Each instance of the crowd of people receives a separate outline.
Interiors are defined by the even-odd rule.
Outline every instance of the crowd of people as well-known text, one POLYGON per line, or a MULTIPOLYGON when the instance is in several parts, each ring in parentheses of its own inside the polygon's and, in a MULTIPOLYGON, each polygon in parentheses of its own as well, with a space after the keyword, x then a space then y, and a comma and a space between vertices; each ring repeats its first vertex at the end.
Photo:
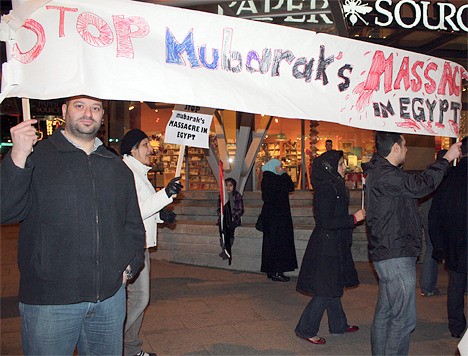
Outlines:
MULTIPOLYGON (((36 120, 23 121, 11 129, 13 147, 1 162, 1 224, 21 222, 18 255, 20 274, 19 306, 22 325, 22 346, 25 355, 72 354, 77 347, 79 354, 124 355, 156 355, 143 351, 139 334, 144 313, 150 299, 150 261, 148 249, 157 245, 157 223, 174 222, 176 214, 165 208, 181 190, 180 177, 175 177, 163 189, 156 191, 147 176, 153 151, 147 135, 139 129, 129 130, 122 139, 119 156, 107 149, 97 136, 104 114, 102 100, 86 96, 76 96, 67 99, 61 108, 66 125, 39 143, 34 126, 36 120)), ((332 149, 332 142, 327 142, 327 151, 313 161, 311 176, 314 193, 313 205, 315 224, 302 260, 296 287, 297 291, 312 296, 294 330, 297 336, 315 344, 325 344, 326 340, 318 335, 323 314, 327 310, 329 334, 357 333, 359 327, 348 323, 341 300, 345 289, 360 284, 351 252, 353 227, 366 222, 368 229, 370 259, 377 273, 379 293, 371 330, 372 355, 408 355, 411 331, 416 327, 416 260, 420 254, 423 230, 427 244, 425 262, 433 265, 444 261, 450 277, 448 289, 448 326, 453 337, 460 338, 465 331, 464 297, 467 286, 467 138, 453 145, 421 174, 409 174, 402 169, 407 153, 405 137, 399 133, 377 132, 375 138, 376 151, 370 162, 362 166, 366 175, 365 208, 349 214, 349 193, 344 183, 345 168, 343 152, 332 149), (432 198, 425 223, 421 221, 418 199, 432 198), (458 165, 449 168, 450 163, 461 156, 458 165)), ((298 269, 289 194, 294 191, 294 184, 278 159, 271 159, 262 166, 263 176, 261 186, 263 203, 261 227, 263 238, 260 270, 275 282, 287 282, 291 279, 283 273, 298 269)), ((235 229, 240 225, 244 208, 242 196, 236 189, 237 181, 226 178, 227 199, 219 218, 222 252, 219 256, 230 259, 235 229)), ((433 284, 421 285, 423 296, 438 294, 433 277, 433 284)))

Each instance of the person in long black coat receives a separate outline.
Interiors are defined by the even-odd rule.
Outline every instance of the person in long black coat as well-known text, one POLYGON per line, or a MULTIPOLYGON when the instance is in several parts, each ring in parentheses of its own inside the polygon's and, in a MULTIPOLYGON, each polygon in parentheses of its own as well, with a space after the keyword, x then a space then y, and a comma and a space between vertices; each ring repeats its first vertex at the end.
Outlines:
POLYGON ((449 273, 449 283, 447 293, 447 304, 448 326, 452 336, 459 339, 466 329, 467 325, 465 313, 465 293, 467 285, 468 262, 467 205, 468 190, 467 185, 468 159, 468 136, 462 140, 461 151, 462 157, 456 166, 449 169, 448 173, 435 193, 429 215, 429 232, 433 245, 433 257, 440 262, 445 259, 445 266, 449 273))
POLYGON ((293 226, 289 200, 289 193, 294 191, 294 184, 289 176, 282 168, 282 163, 277 159, 271 159, 262 166, 263 176, 261 184, 262 198, 264 202, 262 210, 263 222, 263 235, 262 254, 261 271, 267 273, 268 278, 270 278, 274 281, 280 281, 285 282, 289 281, 289 277, 285 276, 284 272, 295 270, 298 266, 295 248, 293 226))
POLYGON ((313 296, 303 312, 295 330, 296 335, 314 344, 325 344, 325 339, 317 336, 321 320, 326 309, 328 316, 329 331, 332 335, 358 331, 359 327, 348 325, 347 319, 342 307, 341 298, 344 288, 360 284, 351 254, 352 230, 355 224, 365 219, 365 210, 359 210, 353 214, 348 214, 349 194, 344 182, 345 165, 343 161, 343 152, 331 150, 314 159, 312 173, 312 183, 314 190, 313 208, 316 225, 310 238, 304 255, 297 283, 297 290, 302 293, 313 296))

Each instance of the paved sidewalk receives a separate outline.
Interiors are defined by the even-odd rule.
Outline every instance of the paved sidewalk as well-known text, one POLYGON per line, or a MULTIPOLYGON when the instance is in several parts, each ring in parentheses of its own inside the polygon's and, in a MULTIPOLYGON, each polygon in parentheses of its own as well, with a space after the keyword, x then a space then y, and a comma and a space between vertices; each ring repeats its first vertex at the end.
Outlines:
MULTIPOLYGON (((328 333, 326 315, 323 319, 319 335, 327 339, 326 345, 313 345, 296 337, 293 331, 299 317, 310 298, 295 292, 296 277, 287 283, 273 282, 261 274, 241 272, 171 263, 152 259, 152 299, 146 313, 142 329, 145 350, 156 352, 159 356, 172 355, 370 355, 370 327, 377 295, 377 284, 369 263, 357 263, 361 285, 344 293, 343 304, 350 324, 360 325, 361 330, 353 334, 332 336, 328 333)), ((411 355, 456 355, 458 340, 451 337, 447 327, 446 302, 447 274, 441 267, 439 271, 439 285, 442 295, 433 297, 423 297, 417 294, 418 325, 412 335, 410 351, 411 355)), ((18 225, 1 227, 1 355, 21 355, 21 329, 17 306, 18 272, 16 262, 16 254, 18 225)), ((158 256, 156 251, 151 256, 158 256)))

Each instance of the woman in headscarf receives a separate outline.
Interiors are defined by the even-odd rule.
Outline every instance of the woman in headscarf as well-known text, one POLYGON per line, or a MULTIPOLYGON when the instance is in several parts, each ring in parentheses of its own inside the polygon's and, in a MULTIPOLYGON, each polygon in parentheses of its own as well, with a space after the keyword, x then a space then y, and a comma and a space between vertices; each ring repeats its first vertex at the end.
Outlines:
POLYGON ((297 283, 297 291, 314 296, 304 310, 295 330, 296 335, 314 344, 325 344, 325 339, 317 336, 323 314, 327 309, 329 330, 330 334, 341 334, 358 331, 359 327, 349 325, 341 303, 341 298, 344 288, 358 285, 359 281, 351 254, 352 230, 355 224, 365 219, 365 210, 359 210, 350 215, 348 211, 349 199, 349 193, 344 183, 345 166, 343 158, 343 152, 331 150, 314 159, 312 170, 312 183, 314 190, 313 208, 316 225, 308 243, 303 259, 297 283))
POLYGON ((295 248, 293 227, 289 199, 289 193, 294 191, 294 184, 288 174, 283 170, 281 162, 277 159, 271 159, 262 166, 263 176, 261 184, 262 198, 264 202, 262 212, 263 237, 261 271, 266 273, 268 277, 275 281, 287 282, 290 278, 284 275, 284 272, 294 270, 298 267, 295 248))

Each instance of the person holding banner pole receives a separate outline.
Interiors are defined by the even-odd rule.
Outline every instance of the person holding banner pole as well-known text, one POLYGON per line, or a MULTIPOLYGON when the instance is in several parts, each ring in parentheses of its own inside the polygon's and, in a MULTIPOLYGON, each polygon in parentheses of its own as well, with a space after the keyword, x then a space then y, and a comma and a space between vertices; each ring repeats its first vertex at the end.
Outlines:
POLYGON ((146 232, 145 261, 142 269, 135 279, 127 283, 127 314, 124 331, 124 355, 153 356, 155 353, 148 353, 140 349, 143 343, 139 335, 145 309, 149 303, 150 295, 150 263, 149 248, 157 246, 157 223, 167 222, 172 224, 175 220, 175 214, 163 208, 172 202, 174 196, 180 192, 183 186, 179 183, 180 177, 173 178, 164 189, 157 192, 146 175, 151 168, 150 157, 154 151, 146 134, 138 129, 132 129, 125 134, 121 142, 121 152, 123 160, 133 173, 140 210, 146 232))
POLYGON ((10 129, 14 147, 1 163, 1 223, 22 222, 18 247, 18 262, 20 274, 19 306, 22 324, 22 346, 25 355, 72 355, 77 346, 79 354, 122 355, 125 312, 125 282, 138 273, 144 258, 144 226, 141 218, 132 174, 119 157, 108 151, 96 136, 102 123, 104 113, 102 100, 86 96, 76 96, 67 99, 61 107, 66 127, 57 130, 47 139, 36 144, 35 120, 26 120, 10 129))
POLYGON ((365 195, 366 183, 365 185, 366 177, 364 173, 362 176, 362 183, 361 200, 361 209, 365 209, 365 195))
MULTIPOLYGON (((428 217, 433 198, 434 192, 419 201, 419 210, 421 217, 422 228, 424 237, 425 247, 419 282, 421 293, 421 295, 427 297, 436 296, 440 294, 440 290, 436 287, 438 276, 438 262, 432 257, 433 249, 432 241, 429 233, 428 226, 429 226, 428 217)), ((437 159, 441 159, 448 150, 444 149, 437 153, 437 159)))
POLYGON ((433 257, 440 262, 445 261, 445 267, 449 274, 449 282, 447 292, 447 305, 448 327, 452 337, 460 338, 465 331, 467 326, 466 320, 465 297, 465 292, 468 285, 468 260, 467 247, 468 243, 467 224, 467 201, 468 191, 467 187, 468 159, 468 135, 462 141, 461 151, 462 156, 457 165, 449 169, 449 173, 435 193, 429 213, 429 234, 433 243, 433 257))
POLYGON ((375 137, 376 152, 370 161, 362 166, 366 175, 366 206, 369 243, 369 255, 379 278, 379 293, 371 330, 372 355, 407 355, 409 350, 410 336, 416 325, 416 260, 421 251, 421 223, 416 200, 433 192, 440 184, 449 167, 449 163, 460 155, 460 143, 453 144, 442 159, 438 160, 417 176, 406 172, 399 167, 405 162, 407 150, 405 138, 400 133, 386 132, 376 132, 375 137))

